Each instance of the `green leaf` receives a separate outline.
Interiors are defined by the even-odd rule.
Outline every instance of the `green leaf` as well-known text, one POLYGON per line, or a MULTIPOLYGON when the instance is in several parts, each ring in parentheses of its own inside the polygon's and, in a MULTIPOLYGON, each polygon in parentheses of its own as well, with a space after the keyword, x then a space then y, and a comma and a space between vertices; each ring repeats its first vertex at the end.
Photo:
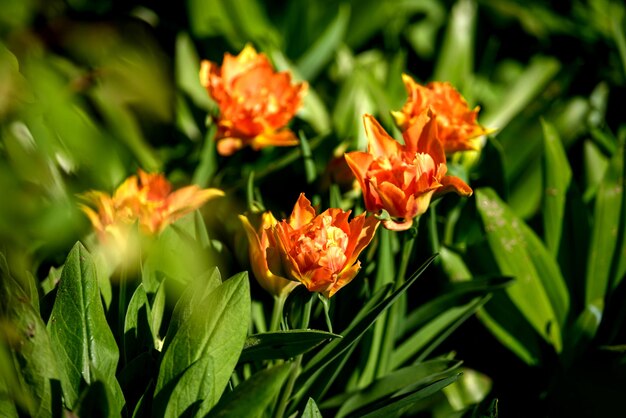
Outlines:
POLYGON ((166 291, 165 280, 161 282, 158 288, 151 306, 151 316, 150 321, 154 339, 155 347, 159 347, 160 345, 159 341, 161 325, 162 323, 165 309, 166 299, 166 291))
POLYGON ((327 25, 323 33, 319 36, 315 42, 298 60, 296 64, 301 76, 306 80, 312 80, 318 75, 320 71, 326 67, 328 63, 335 53, 339 45, 344 39, 348 25, 350 16, 350 6, 344 3, 340 3, 338 10, 334 20, 327 25))
POLYGON ((513 279, 504 277, 482 278, 477 277, 467 281, 452 284, 443 289, 442 294, 436 298, 423 304, 414 310, 405 318, 401 335, 405 336, 411 332, 417 331, 428 323, 434 320, 443 313, 452 308, 469 303, 477 296, 482 296, 503 289, 513 283, 513 279))
POLYGON ((21 410, 30 411, 35 411, 35 403, 32 398, 31 393, 23 388, 15 366, 15 362, 10 350, 9 345, 11 341, 7 341, 10 337, 4 329, 0 336, 0 369, 3 373, 0 373, 0 410, 11 418, 18 417, 18 405, 21 410))
POLYGON ((507 292, 513 302, 539 334, 552 344, 559 353, 562 348, 561 332, 569 307, 569 296, 557 264, 534 234, 499 198, 492 189, 476 189, 477 207, 483 221, 488 242, 501 273, 516 278, 516 283, 507 288, 507 292))
POLYGON ((566 350, 563 355, 567 364, 585 351, 589 343, 594 337, 600 325, 604 308, 604 300, 598 300, 593 303, 586 306, 584 310, 578 317, 569 331, 567 341, 566 350))
MULTIPOLYGON (((12 389, 9 393, 22 391, 18 382, 18 373, 27 388, 23 388, 32 395, 32 400, 25 400, 27 395, 19 395, 28 406, 29 413, 33 416, 40 417, 60 415, 62 409, 61 400, 61 392, 59 382, 59 372, 56 360, 46 328, 39 314, 32 305, 27 294, 21 284, 10 275, 4 256, 0 252, 0 300, 2 304, 0 311, 6 330, 2 330, 4 335, 0 334, 0 338, 8 340, 12 348, 11 353, 17 373, 14 373, 13 365, 0 363, 0 369, 7 377, 7 389, 12 389)), ((3 361, 11 361, 7 352, 7 357, 3 361)), ((0 344, 5 342, 0 339, 0 344)), ((0 346, 0 351, 5 347, 0 346)))
POLYGON ((79 398, 74 411, 76 416, 83 417, 115 418, 120 416, 120 412, 115 405, 116 401, 114 397, 111 394, 107 384, 99 380, 95 380, 84 389, 79 398))
POLYGON ((453 307, 441 313, 431 321, 409 337, 393 351, 391 358, 391 368, 392 370, 412 359, 419 353, 418 362, 422 360, 447 337, 464 322, 486 303, 490 299, 490 294, 481 298, 477 298, 465 305, 453 307))
POLYGON ((245 42, 253 41, 258 42, 267 41, 278 42, 278 37, 276 31, 267 17, 261 3, 256 0, 245 0, 234 2, 227 0, 218 0, 207 2, 200 0, 190 0, 187 7, 188 15, 192 32, 196 37, 203 38, 218 36, 224 36, 233 47, 241 49, 245 42))
POLYGON ((121 390, 115 376, 119 353, 115 340, 106 320, 91 256, 81 243, 77 243, 72 249, 65 262, 56 298, 48 325, 53 350, 60 366, 61 384, 66 405, 70 408, 74 407, 83 388, 96 380, 96 375, 103 376, 106 387, 113 392, 113 398, 115 402, 115 413, 119 414, 124 403, 121 390))
POLYGON ((179 326, 169 344, 164 350, 155 391, 155 408, 161 408, 166 404, 172 391, 185 370, 193 363, 206 356, 213 357, 214 373, 214 399, 219 399, 228 382, 242 350, 250 320, 250 299, 249 284, 247 272, 242 272, 227 280, 199 301, 197 306, 202 308, 193 309, 187 317, 179 317, 179 326))
POLYGON ((596 194, 598 189, 602 183, 604 177, 609 163, 608 159, 592 141, 588 140, 583 143, 584 170, 585 188, 584 197, 585 201, 591 201, 596 194))
POLYGON ((210 407, 216 404, 217 400, 214 391, 215 387, 213 365, 213 357, 209 356, 204 356, 189 366, 183 373, 172 392, 171 396, 168 401, 165 411, 165 417, 200 416, 199 411, 202 404, 204 403, 210 407))
POLYGON ((175 53, 175 74, 177 86, 188 95, 193 101, 195 105, 207 111, 216 106, 214 104, 205 88, 201 85, 199 76, 200 68, 200 60, 192 41, 187 33, 181 31, 176 38, 175 53))
POLYGON ((538 365, 541 355, 540 338, 537 333, 518 309, 507 294, 503 292, 499 292, 494 294, 490 303, 486 304, 482 310, 478 311, 477 316, 484 324, 503 345, 512 351, 521 359, 529 365, 538 365))
POLYGON ((544 157, 543 161, 544 165, 544 175, 543 182, 544 188, 543 211, 543 223, 546 246, 552 256, 556 258, 561 240, 567 190, 571 181, 572 173, 562 142, 554 126, 547 122, 542 120, 542 125, 544 136, 544 157))
POLYGON ((239 361, 242 362, 275 359, 288 359, 304 353, 316 347, 326 341, 342 337, 333 333, 315 330, 289 330, 287 331, 270 332, 251 335, 247 338, 239 361))
POLYGON ((473 68, 474 48, 474 40, 476 16, 476 3, 472 0, 458 0, 452 9, 449 23, 443 41, 442 47, 440 51, 434 73, 433 80, 442 81, 448 81, 457 88, 463 90, 465 85, 469 84, 473 68))
POLYGON ((589 305, 600 299, 604 299, 610 286, 616 286, 621 279, 618 275, 612 283, 611 275, 618 272, 613 269, 613 263, 618 263, 623 254, 619 255, 620 248, 616 246, 623 239, 624 209, 624 184, 625 172, 624 155, 626 151, 623 141, 611 159, 603 180, 597 192, 594 211, 594 218, 586 276, 585 304, 589 305), (620 236, 620 221, 622 225, 622 236, 620 236))
MULTIPOLYGON (((455 372, 460 366, 462 362, 449 360, 436 359, 415 365, 403 368, 390 373, 384 377, 376 380, 371 384, 355 393, 342 403, 337 413, 337 418, 346 416, 357 410, 368 406, 389 398, 400 391, 409 391, 418 386, 423 386, 449 376, 455 372)), ((332 404, 332 399, 328 401, 332 404)))
POLYGON ((351 413, 348 417, 384 418, 393 416, 397 413, 421 400, 433 395, 458 379, 459 374, 433 382, 416 390, 401 393, 396 396, 386 399, 371 406, 365 407, 351 413))
POLYGON ((189 320, 195 310, 203 308, 201 304, 208 295, 222 284, 221 276, 217 268, 213 268, 204 274, 199 276, 192 282, 188 286, 175 305, 168 328, 162 352, 166 351, 168 346, 175 337, 180 328, 189 320))
POLYGON ((301 385, 310 379, 314 378, 323 367, 333 361, 348 349, 373 325, 377 318, 395 302, 420 276, 435 258, 437 255, 433 255, 423 263, 421 267, 396 291, 385 297, 389 287, 382 287, 359 312, 351 323, 341 334, 343 338, 332 341, 320 350, 306 365, 297 382, 301 385))
POLYGON ((305 407, 302 413, 301 418, 322 418, 322 415, 317 406, 315 402, 312 398, 309 398, 305 407))
POLYGON ((217 159, 216 143, 217 125, 212 123, 208 128, 208 129, 204 137, 204 143, 200 155, 200 160, 193 174, 193 183, 203 188, 208 186, 212 177, 217 171, 218 166, 217 159))
POLYGON ((149 348, 153 347, 155 338, 151 325, 151 320, 152 314, 144 286, 140 283, 136 289, 129 303, 127 308, 124 326, 124 348, 125 358, 128 360, 132 359, 149 348))
POLYGON ((146 140, 142 132, 139 122, 131 111, 124 106, 120 106, 115 100, 111 100, 110 95, 101 90, 93 91, 92 96, 107 123, 116 136, 132 151, 142 167, 149 171, 159 171, 161 168, 161 163, 158 159, 154 151, 146 140))
POLYGON ((279 392, 291 369, 291 364, 288 363, 260 371, 239 385, 230 393, 226 394, 214 408, 210 412, 207 418, 230 417, 253 417, 260 416, 279 392))
POLYGON ((535 97, 545 91, 547 85, 557 73, 560 68, 560 63, 555 58, 540 56, 535 56, 522 74, 516 79, 514 84, 507 89, 507 93, 501 102, 499 106, 492 107, 482 115, 482 119, 485 126, 501 130, 525 108, 531 103, 535 97))
POLYGON ((163 278, 172 278, 171 285, 184 285, 213 267, 207 250, 208 242, 206 235, 206 228, 201 218, 190 214, 178 220, 173 224, 165 229, 151 244, 146 250, 145 259, 142 263, 142 281, 145 287, 146 293, 151 294, 156 292, 163 278))

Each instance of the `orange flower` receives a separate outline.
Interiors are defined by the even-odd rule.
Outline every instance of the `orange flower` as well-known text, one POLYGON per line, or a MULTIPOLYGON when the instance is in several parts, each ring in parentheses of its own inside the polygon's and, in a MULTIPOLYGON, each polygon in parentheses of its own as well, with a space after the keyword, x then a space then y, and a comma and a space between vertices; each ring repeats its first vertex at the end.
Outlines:
POLYGON ((405 145, 400 144, 388 135, 375 118, 370 115, 364 115, 365 132, 368 138, 368 152, 352 152, 345 154, 346 160, 356 177, 363 192, 367 211, 379 213, 384 208, 392 218, 383 222, 385 228, 392 230, 405 230, 410 228, 415 217, 425 213, 433 196, 453 191, 461 195, 468 196, 472 194, 472 189, 459 178, 446 175, 447 168, 445 154, 437 136, 438 125, 434 114, 428 110, 417 116, 410 128, 404 134, 405 145))
POLYGON ((102 241, 107 241, 111 235, 115 242, 122 243, 131 225, 138 221, 141 231, 152 235, 161 232, 165 227, 186 214, 198 208, 212 198, 225 195, 222 191, 217 189, 201 189, 194 185, 185 187, 171 193, 171 185, 162 174, 149 174, 140 169, 137 176, 132 176, 127 179, 116 190, 113 196, 99 191, 91 191, 84 194, 82 198, 97 209, 84 205, 80 206, 88 217, 102 241))
POLYGON ((298 143, 296 135, 284 126, 291 120, 301 104, 302 98, 307 88, 307 83, 291 84, 291 75, 287 72, 275 72, 267 57, 263 54, 258 54, 251 45, 247 45, 236 57, 226 53, 221 67, 205 59, 201 64, 200 81, 220 107, 220 116, 218 122, 218 152, 222 155, 229 155, 249 144, 255 150, 268 146, 292 146, 298 143))
POLYGON ((429 106, 437 116, 437 122, 439 130, 439 138, 443 145, 445 152, 449 154, 458 151, 475 150, 478 146, 473 139, 493 131, 482 127, 476 122, 479 107, 470 110, 466 102, 459 92, 449 82, 432 82, 423 86, 414 81, 409 75, 403 74, 402 77, 408 94, 408 98, 401 111, 392 113, 396 123, 403 132, 409 129, 429 106))
POLYGON ((240 215, 239 217, 244 227, 249 244, 249 254, 252 271, 258 282, 263 288, 271 294, 278 297, 285 297, 298 283, 276 275, 269 269, 266 253, 269 246, 269 241, 267 233, 268 229, 279 223, 269 211, 262 214, 262 223, 258 230, 255 230, 246 216, 240 215))
POLYGON ((345 212, 340 209, 332 208, 317 215, 309 200, 301 193, 288 220, 284 220, 267 229, 269 244, 266 252, 267 264, 274 274, 297 281, 305 285, 309 291, 323 293, 327 298, 332 296, 355 277, 360 268, 359 254, 370 243, 379 224, 378 220, 373 217, 366 217, 364 213, 348 221, 350 211, 345 212))

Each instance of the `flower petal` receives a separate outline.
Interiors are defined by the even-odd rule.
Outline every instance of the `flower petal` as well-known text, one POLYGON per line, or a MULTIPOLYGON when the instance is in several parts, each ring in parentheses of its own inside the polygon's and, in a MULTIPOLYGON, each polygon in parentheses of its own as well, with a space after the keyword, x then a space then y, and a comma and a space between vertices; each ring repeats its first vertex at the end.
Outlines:
POLYGON ((289 224, 293 229, 298 229, 307 224, 315 217, 316 213, 309 200, 305 196, 303 192, 299 196, 298 200, 294 206, 292 213, 289 219, 289 224))
POLYGON ((390 156, 399 154, 401 150, 401 145, 391 137, 389 135, 375 118, 369 114, 365 114, 363 117, 363 121, 367 138, 368 138, 368 152, 375 158, 382 156, 390 156))

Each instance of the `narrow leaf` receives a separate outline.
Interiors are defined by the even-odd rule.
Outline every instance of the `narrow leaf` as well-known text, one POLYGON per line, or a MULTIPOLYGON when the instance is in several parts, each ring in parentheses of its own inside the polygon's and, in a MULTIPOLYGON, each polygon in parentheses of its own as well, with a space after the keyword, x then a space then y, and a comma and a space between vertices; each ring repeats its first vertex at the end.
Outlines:
POLYGON ((421 400, 433 395, 458 379, 459 375, 455 375, 437 381, 417 390, 399 395, 383 401, 371 407, 362 408, 347 416, 351 417, 384 418, 394 415, 405 408, 410 406, 421 400))
POLYGON ((143 284, 139 284, 130 301, 127 308, 124 326, 124 352, 127 360, 132 359, 147 349, 153 346, 154 338, 154 333, 151 327, 151 319, 152 315, 147 296, 143 284))
POLYGON ((552 256, 556 258, 561 240, 561 235, 564 215, 567 190, 571 181, 572 173, 562 142, 554 126, 543 120, 542 125, 544 137, 544 176, 543 183, 544 187, 543 214, 543 222, 546 246, 552 256))
MULTIPOLYGON (((586 287, 585 300, 588 305, 599 299, 604 299, 610 285, 613 262, 619 263, 620 254, 618 252, 622 249, 617 247, 620 238, 620 218, 624 218, 624 176, 625 172, 624 155, 626 148, 623 142, 611 159, 603 180, 597 192, 594 211, 594 218, 586 276, 586 287)), ((619 276, 614 284, 618 284, 619 276)))
POLYGON ((296 64, 301 76, 307 80, 313 80, 328 63, 335 53, 339 45, 344 39, 349 21, 350 13, 349 5, 343 3, 340 4, 334 20, 327 25, 324 31, 313 44, 298 60, 296 64))
POLYGON ((425 385, 449 376, 460 367, 461 362, 449 360, 436 359, 394 371, 386 376, 373 382, 372 384, 353 394, 342 404, 337 414, 337 418, 345 416, 354 411, 388 398, 400 391, 425 385))
POLYGON ((288 359, 304 353, 316 347, 326 341, 342 337, 341 335, 315 330, 290 330, 288 331, 271 332, 251 335, 247 338, 239 361, 241 362, 274 359, 288 359))

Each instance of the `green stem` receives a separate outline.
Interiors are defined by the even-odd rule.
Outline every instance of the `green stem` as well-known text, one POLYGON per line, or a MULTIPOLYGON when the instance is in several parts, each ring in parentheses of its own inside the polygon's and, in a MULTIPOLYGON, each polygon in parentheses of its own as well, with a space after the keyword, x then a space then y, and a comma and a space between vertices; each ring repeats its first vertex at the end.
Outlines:
POLYGON ((328 329, 328 331, 332 333, 333 331, 332 323, 330 317, 330 299, 326 297, 322 294, 321 293, 317 293, 318 298, 322 304, 323 309, 325 317, 326 324, 328 329))
POLYGON ((394 290, 399 289, 405 281, 406 277, 406 273, 417 235, 417 228, 416 226, 418 221, 417 218, 414 222, 414 226, 415 230, 410 230, 405 232, 402 248, 402 253, 399 267, 396 280, 394 286, 394 290))
POLYGON ((282 315, 285 301, 287 297, 281 296, 274 296, 274 304, 272 314, 269 331, 271 332, 279 330, 282 315))
MULTIPOLYGON (((428 226, 429 230, 429 234, 428 235, 432 253, 438 253, 440 248, 440 242, 437 228, 437 224, 436 205, 431 204, 429 208, 429 222, 428 226)), ((438 262, 438 259, 434 261, 438 262)))
POLYGON ((126 266, 123 265, 121 269, 119 283, 118 306, 118 332, 120 336, 119 340, 121 347, 120 347, 123 354, 124 362, 126 364, 126 353, 124 341, 124 329, 125 325, 126 305, 127 276, 126 266))
MULTIPOLYGON (((280 418, 284 416, 286 410, 298 376, 300 372, 303 355, 302 354, 297 356, 293 364, 288 381, 282 394, 277 408, 274 415, 275 417, 280 418)), ((302 318, 301 329, 307 329, 310 321, 313 299, 312 294, 303 307, 303 314, 302 318)))

